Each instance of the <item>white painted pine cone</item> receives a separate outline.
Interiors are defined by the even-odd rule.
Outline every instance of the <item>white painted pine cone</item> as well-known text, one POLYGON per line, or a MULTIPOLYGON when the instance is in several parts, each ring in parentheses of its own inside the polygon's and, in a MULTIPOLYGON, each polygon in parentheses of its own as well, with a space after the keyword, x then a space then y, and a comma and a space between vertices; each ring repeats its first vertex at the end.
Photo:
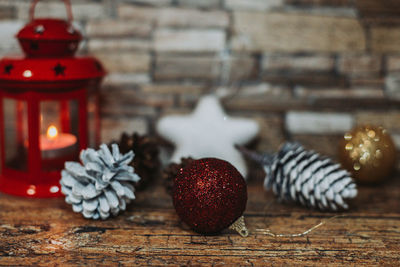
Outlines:
POLYGON ((118 144, 112 144, 112 151, 103 143, 98 151, 90 148, 81 151, 80 157, 82 164, 77 162, 65 162, 65 169, 61 171, 62 177, 60 181, 62 192, 66 195, 65 199, 67 203, 72 205, 73 211, 82 213, 85 218, 98 219, 107 219, 111 214, 115 216, 121 211, 126 210, 126 204, 135 199, 133 183, 139 181, 140 177, 134 172, 134 168, 128 165, 133 159, 134 155, 132 151, 123 155, 119 151, 118 144))
POLYGON ((344 200, 356 197, 357 193, 356 185, 349 173, 341 168, 340 164, 335 164, 331 159, 324 157, 313 151, 306 151, 300 144, 294 143, 286 143, 274 157, 272 157, 272 161, 268 164, 264 164, 264 169, 267 174, 264 183, 265 189, 272 189, 279 199, 285 201, 292 201, 300 203, 305 206, 318 208, 322 210, 330 210, 347 209, 348 207, 344 200))

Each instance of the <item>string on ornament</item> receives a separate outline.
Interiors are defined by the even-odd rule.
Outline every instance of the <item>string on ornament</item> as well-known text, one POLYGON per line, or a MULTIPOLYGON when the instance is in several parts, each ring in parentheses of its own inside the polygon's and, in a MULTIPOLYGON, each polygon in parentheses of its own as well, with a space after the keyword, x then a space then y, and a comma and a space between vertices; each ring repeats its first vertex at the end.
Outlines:
POLYGON ((340 217, 344 217, 344 215, 337 215, 333 216, 324 221, 322 221, 308 229, 303 232, 299 233, 291 234, 278 234, 273 232, 269 229, 256 229, 255 231, 258 233, 270 236, 277 238, 278 237, 300 237, 308 235, 310 233, 316 229, 327 223, 327 222, 340 217))
MULTIPOLYGON (((232 63, 234 59, 232 55, 232 49, 231 44, 228 44, 226 48, 216 53, 216 60, 219 64, 214 65, 216 66, 213 70, 214 76, 218 78, 213 86, 215 95, 221 102, 225 102, 237 96, 240 90, 241 86, 241 79, 233 79, 232 74, 232 63)), ((246 62, 242 62, 245 57, 240 56, 243 55, 245 50, 243 46, 239 49, 234 49, 236 50, 235 54, 236 54, 235 58, 236 64, 240 66, 246 62)))
MULTIPOLYGON (((341 214, 340 215, 336 215, 331 217, 326 220, 322 220, 317 224, 300 233, 291 234, 275 233, 271 231, 273 230, 268 229, 258 228, 253 231, 257 233, 255 234, 262 234, 277 238, 285 237, 289 238, 298 237, 302 237, 307 235, 318 228, 330 221, 337 218, 343 217, 346 215, 341 214)), ((269 207, 273 206, 277 201, 276 200, 272 200, 265 204, 263 209, 264 215, 266 215, 270 214, 269 209, 269 207)), ((266 220, 267 216, 264 216, 264 223, 267 224, 266 220)))

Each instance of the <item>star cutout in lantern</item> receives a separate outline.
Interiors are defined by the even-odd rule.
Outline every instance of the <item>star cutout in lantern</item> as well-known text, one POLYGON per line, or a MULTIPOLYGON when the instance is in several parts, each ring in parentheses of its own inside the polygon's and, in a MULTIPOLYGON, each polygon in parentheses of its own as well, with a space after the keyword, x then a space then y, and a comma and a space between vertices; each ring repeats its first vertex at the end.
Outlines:
POLYGON ((53 66, 54 73, 55 71, 55 76, 59 76, 60 75, 65 76, 65 71, 66 67, 62 65, 59 62, 54 68, 53 66))
POLYGON ((11 74, 11 70, 15 67, 11 64, 7 64, 9 65, 4 66, 4 74, 6 74, 10 75, 11 74))
POLYGON ((33 41, 31 42, 30 43, 30 48, 33 50, 38 50, 39 48, 39 44, 37 42, 33 41))
POLYGON ((245 162, 242 156, 235 147, 236 144, 241 145, 245 144, 255 137, 259 130, 258 124, 253 120, 241 118, 232 118, 226 115, 217 97, 212 95, 208 95, 201 98, 192 114, 179 116, 177 115, 167 116, 161 119, 157 124, 157 131, 162 136, 175 144, 176 149, 171 159, 172 162, 179 162, 182 157, 191 157, 195 158, 214 157, 226 160, 236 167, 241 174, 245 177, 247 173, 245 162))

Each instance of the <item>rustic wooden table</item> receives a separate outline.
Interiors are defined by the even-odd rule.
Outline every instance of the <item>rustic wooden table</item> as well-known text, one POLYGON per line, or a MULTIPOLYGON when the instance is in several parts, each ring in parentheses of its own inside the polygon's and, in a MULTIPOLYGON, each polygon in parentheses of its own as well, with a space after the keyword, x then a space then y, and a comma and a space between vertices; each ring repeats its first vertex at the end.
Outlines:
POLYGON ((298 206, 277 203, 270 193, 265 193, 259 180, 250 183, 248 191, 249 199, 245 216, 251 235, 245 239, 228 230, 216 236, 204 236, 194 233, 181 224, 175 213, 170 199, 160 184, 137 194, 138 198, 126 212, 115 218, 104 221, 93 221, 84 219, 80 214, 73 213, 70 206, 65 203, 63 199, 29 199, 0 195, 0 265, 118 265, 191 265, 278 265, 285 264, 318 265, 369 264, 400 265, 400 178, 396 177, 382 185, 373 187, 361 187, 357 199, 352 202, 350 211, 343 213, 343 217, 332 219, 306 236, 301 237, 281 238, 272 237, 255 231, 255 229, 270 229, 275 232, 286 233, 299 233, 336 214, 308 210, 298 206))

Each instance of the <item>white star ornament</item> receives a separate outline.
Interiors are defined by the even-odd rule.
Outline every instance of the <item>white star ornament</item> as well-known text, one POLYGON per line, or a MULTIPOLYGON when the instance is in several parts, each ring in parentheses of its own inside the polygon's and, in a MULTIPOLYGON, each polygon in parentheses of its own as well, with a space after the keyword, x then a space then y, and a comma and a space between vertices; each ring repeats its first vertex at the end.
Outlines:
POLYGON ((225 160, 229 162, 238 169, 238 170, 245 178, 247 174, 246 164, 242 156, 235 147, 235 145, 242 145, 247 143, 255 137, 259 131, 259 125, 253 120, 241 118, 232 118, 226 115, 217 97, 213 95, 208 95, 201 98, 192 114, 188 115, 173 115, 167 116, 159 120, 157 124, 157 130, 160 135, 171 142, 175 144, 176 148, 170 160, 172 162, 180 162, 182 157, 191 157, 197 159, 207 157, 213 157, 225 160))

